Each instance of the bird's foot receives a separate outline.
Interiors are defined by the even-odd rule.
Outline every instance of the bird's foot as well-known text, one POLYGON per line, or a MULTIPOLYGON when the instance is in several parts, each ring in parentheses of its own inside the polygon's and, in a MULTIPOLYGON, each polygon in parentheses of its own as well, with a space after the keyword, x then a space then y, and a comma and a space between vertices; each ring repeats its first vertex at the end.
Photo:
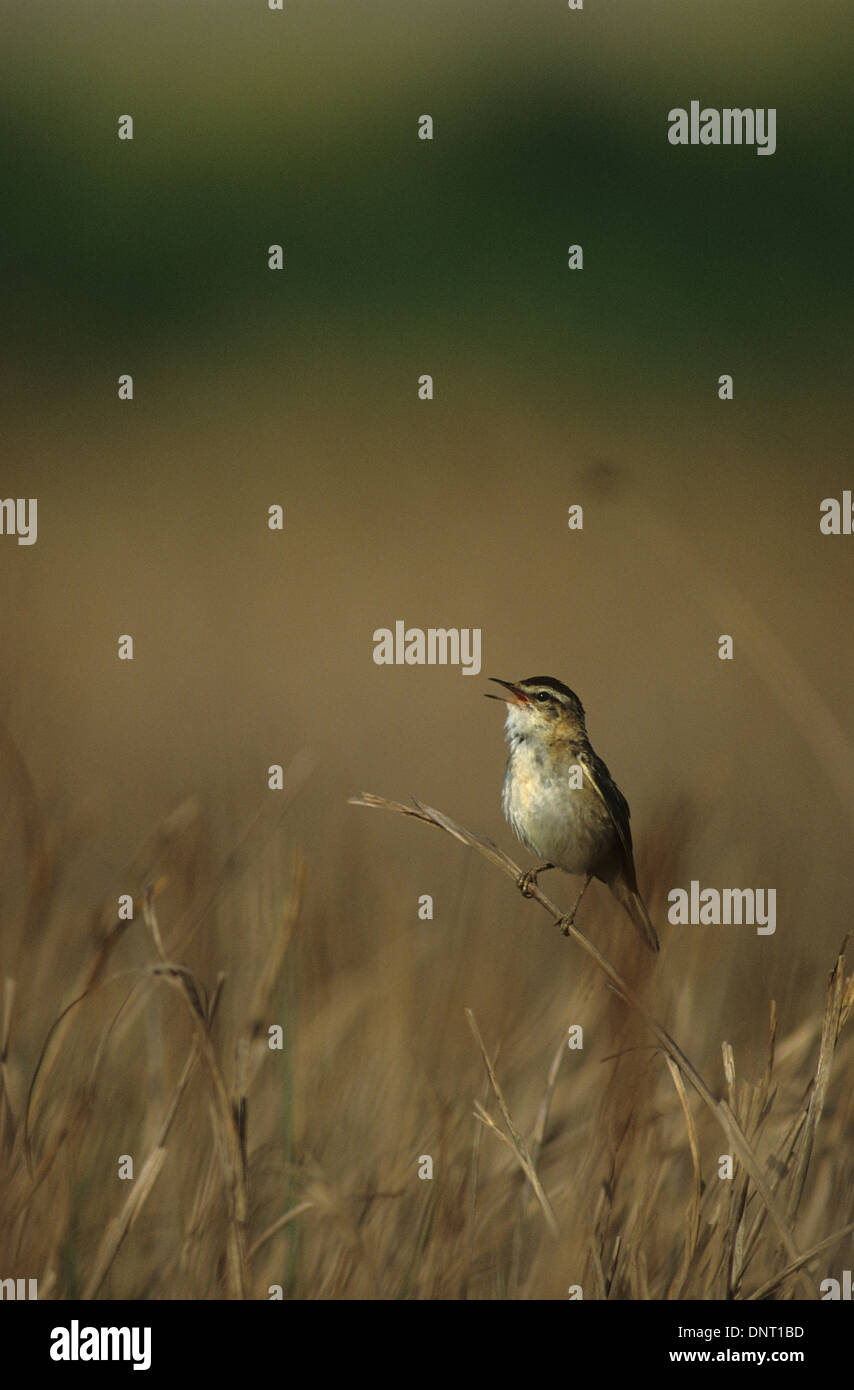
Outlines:
POLYGON ((574 926, 575 918, 578 909, 591 880, 592 875, 587 873, 584 884, 569 914, 566 914, 559 919, 557 924, 560 928, 563 935, 567 937, 570 935, 570 929, 574 926))
POLYGON ((533 896, 533 892, 536 885, 539 870, 529 870, 520 874, 517 880, 517 886, 524 897, 529 898, 533 896))
POLYGON ((539 874, 555 866, 548 862, 539 865, 534 869, 528 870, 522 873, 516 881, 519 888, 523 896, 529 898, 533 896, 539 874))

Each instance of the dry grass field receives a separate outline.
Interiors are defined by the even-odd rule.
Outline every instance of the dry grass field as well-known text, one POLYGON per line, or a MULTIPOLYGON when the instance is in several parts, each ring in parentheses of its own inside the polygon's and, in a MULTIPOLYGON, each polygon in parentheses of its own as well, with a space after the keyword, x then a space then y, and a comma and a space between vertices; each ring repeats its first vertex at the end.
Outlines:
MULTIPOLYGON (((819 1282, 850 1256, 854 1215, 851 1009, 854 985, 844 954, 815 961, 781 1010, 759 975, 745 992, 751 1012, 740 1047, 716 1027, 720 996, 735 985, 733 955, 699 942, 679 953, 665 925, 662 958, 649 957, 606 894, 596 897, 582 924, 629 986, 630 1004, 591 958, 503 879, 475 851, 415 822, 368 827, 411 836, 415 864, 421 837, 433 837, 455 868, 452 910, 437 923, 399 925, 400 910, 376 860, 363 856, 357 824, 333 862, 302 850, 297 808, 313 774, 299 757, 289 771, 284 812, 258 814, 224 847, 193 798, 155 828, 124 875, 139 887, 133 920, 119 922, 109 897, 72 926, 59 890, 75 831, 41 812, 19 751, 5 733, 2 766, 13 795, 6 814, 26 851, 17 966, 4 980, 0 1109, 0 1265, 5 1276, 39 1277, 40 1298, 262 1298, 277 1284, 289 1298, 449 1299, 564 1298, 572 1285, 596 1299, 817 1298, 819 1282), (705 1104, 644 1011, 667 1030, 722 1105, 705 1104), (513 950, 500 939, 502 913, 520 939, 513 950), (134 1182, 117 1180, 122 1155, 133 1156, 134 1182), (311 888, 314 876, 333 879, 325 904, 311 888), (567 1048, 567 1029, 583 1027, 583 1049, 567 1048), (734 1177, 722 1181, 718 1164, 731 1153, 734 1177), (417 1177, 425 1154, 433 1158, 432 1180, 417 1177), (280 1048, 268 1047, 269 1025, 282 1027, 280 1048), (732 1119, 747 1148, 733 1147, 732 1119)), ((668 885, 684 880, 692 833, 692 806, 676 803, 653 818, 640 842, 639 867, 657 921, 668 885)))

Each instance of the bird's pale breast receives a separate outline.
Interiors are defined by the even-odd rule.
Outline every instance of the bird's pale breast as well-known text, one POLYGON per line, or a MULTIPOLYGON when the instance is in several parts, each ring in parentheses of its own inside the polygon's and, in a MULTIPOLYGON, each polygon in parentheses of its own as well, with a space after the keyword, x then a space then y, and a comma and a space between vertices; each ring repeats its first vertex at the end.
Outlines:
POLYGON ((505 816, 520 840, 543 860, 552 863, 570 873, 596 873, 609 867, 618 851, 618 838, 611 819, 597 794, 583 778, 581 787, 573 787, 570 776, 571 763, 565 756, 554 758, 548 749, 524 739, 513 749, 509 758, 502 792, 502 805, 505 816))

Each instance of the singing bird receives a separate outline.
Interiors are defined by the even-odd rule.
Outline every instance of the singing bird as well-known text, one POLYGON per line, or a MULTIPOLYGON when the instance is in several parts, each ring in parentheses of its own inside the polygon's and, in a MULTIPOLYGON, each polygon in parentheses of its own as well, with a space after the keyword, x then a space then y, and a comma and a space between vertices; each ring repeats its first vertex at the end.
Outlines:
POLYGON ((502 811, 521 842, 544 862, 520 876, 519 887, 527 897, 539 874, 554 866, 586 878, 571 913, 560 920, 562 929, 567 936, 584 893, 594 876, 606 884, 624 908, 649 949, 659 951, 659 941, 638 889, 633 855, 629 806, 602 759, 594 752, 587 733, 584 709, 578 696, 558 679, 534 676, 515 683, 491 678, 509 693, 487 697, 504 701, 507 706, 506 733, 509 749, 502 794, 502 811))

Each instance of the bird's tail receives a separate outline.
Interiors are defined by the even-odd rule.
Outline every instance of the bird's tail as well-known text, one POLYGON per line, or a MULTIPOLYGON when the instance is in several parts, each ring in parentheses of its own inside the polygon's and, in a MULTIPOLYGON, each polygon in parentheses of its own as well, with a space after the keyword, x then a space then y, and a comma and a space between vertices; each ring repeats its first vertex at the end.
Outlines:
POLYGON ((658 952, 660 947, 657 935, 639 892, 621 878, 609 885, 617 899, 622 904, 645 943, 651 950, 658 952))

